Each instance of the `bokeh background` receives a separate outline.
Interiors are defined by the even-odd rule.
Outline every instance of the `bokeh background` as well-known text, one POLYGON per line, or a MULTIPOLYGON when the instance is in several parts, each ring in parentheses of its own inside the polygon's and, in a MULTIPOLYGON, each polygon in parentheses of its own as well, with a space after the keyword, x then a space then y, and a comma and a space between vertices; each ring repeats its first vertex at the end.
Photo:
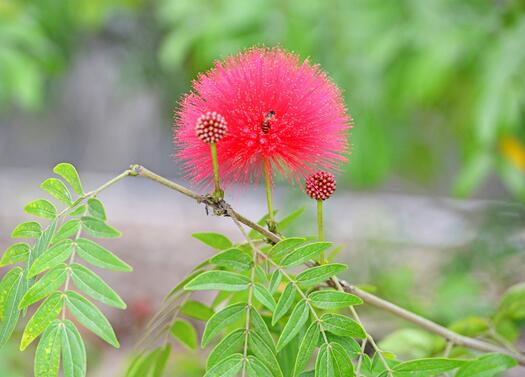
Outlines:
MULTIPOLYGON (((11 229, 24 218, 22 205, 41 195, 37 187, 58 161, 70 161, 78 167, 87 187, 95 187, 137 161, 164 175, 182 181, 172 154, 172 114, 182 93, 188 90, 195 75, 211 67, 214 61, 254 45, 282 46, 322 66, 342 89, 354 122, 350 162, 338 179, 338 196, 327 207, 329 237, 345 246, 338 258, 352 264, 347 280, 370 285, 377 293, 447 325, 470 316, 479 319, 493 315, 506 288, 525 279, 525 227, 525 13, 525 4, 518 0, 330 0, 0 0, 0 247, 6 249, 11 229)), ((238 239, 228 221, 205 216, 204 210, 165 189, 137 179, 124 182, 103 195, 111 220, 124 231, 123 239, 107 243, 136 268, 130 276, 105 276, 131 305, 128 313, 107 312, 116 323, 125 348, 117 354, 91 338, 92 376, 121 376, 137 336, 163 296, 201 257, 211 253, 189 237, 192 231, 222 231, 238 239)), ((388 337, 401 323, 372 310, 365 312, 366 323, 387 346, 397 350, 404 344, 417 344, 423 355, 431 353, 434 339, 413 329, 388 337)), ((0 352, 2 377, 29 377, 27 362, 31 355, 19 354, 15 343, 0 352)), ((238 209, 257 219, 266 211, 261 189, 235 191, 228 196, 238 209)), ((277 203, 285 213, 304 205, 303 223, 311 223, 313 212, 298 187, 289 188, 283 183, 277 189, 277 203)), ((200 376, 202 355, 179 350, 172 375, 200 376)), ((504 335, 513 340, 523 336, 520 318, 504 335)))

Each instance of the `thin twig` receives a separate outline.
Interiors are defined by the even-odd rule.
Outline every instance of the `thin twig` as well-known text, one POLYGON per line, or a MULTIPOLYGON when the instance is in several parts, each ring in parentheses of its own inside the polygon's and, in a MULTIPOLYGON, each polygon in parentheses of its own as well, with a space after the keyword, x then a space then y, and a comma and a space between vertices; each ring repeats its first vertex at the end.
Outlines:
POLYGON ((363 340, 361 346, 361 352, 358 358, 357 364, 356 367, 356 377, 360 377, 361 375, 361 367, 363 359, 365 352, 366 346, 368 339, 366 338, 364 339, 363 340))
MULTIPOLYGON (((497 352, 509 355, 517 360, 521 365, 525 365, 525 355, 518 353, 512 352, 496 345, 461 335, 450 330, 445 327, 394 304, 362 290, 350 284, 343 280, 338 280, 344 291, 355 295, 359 297, 366 303, 393 314, 430 332, 436 334, 457 345, 483 352, 497 352)), ((272 242, 276 243, 282 240, 280 236, 255 223, 238 213, 233 209, 227 213, 228 204, 224 201, 214 201, 208 196, 201 195, 183 186, 169 180, 139 165, 133 165, 130 169, 130 176, 141 176, 157 182, 197 201, 213 208, 216 214, 226 216, 231 216, 241 223, 249 227, 265 237, 272 242)), ((334 281, 332 278, 327 284, 334 286, 334 281)))

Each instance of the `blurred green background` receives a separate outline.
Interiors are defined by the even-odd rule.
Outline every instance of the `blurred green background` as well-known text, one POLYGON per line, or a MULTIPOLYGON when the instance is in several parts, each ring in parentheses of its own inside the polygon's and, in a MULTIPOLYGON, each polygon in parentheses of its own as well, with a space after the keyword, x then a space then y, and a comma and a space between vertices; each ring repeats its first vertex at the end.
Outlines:
MULTIPOLYGON (((470 330, 494 315, 502 293, 509 286, 522 281, 525 210, 513 204, 489 204, 427 202, 423 199, 388 197, 367 201, 370 192, 491 199, 525 202, 525 2, 516 0, 43 0, 0 0, 0 167, 5 177, 26 177, 28 168, 48 172, 56 161, 73 161, 81 171, 114 174, 136 160, 167 176, 178 175, 172 160, 171 117, 180 95, 189 90, 193 77, 212 66, 213 61, 254 45, 281 46, 320 64, 343 90, 355 126, 351 134, 352 154, 338 187, 364 192, 365 196, 340 197, 340 212, 355 218, 345 223, 332 208, 334 239, 351 244, 339 257, 351 261, 353 282, 372 283, 379 294, 442 323, 470 330)), ((435 354, 435 338, 412 329, 384 339, 390 350, 408 347, 419 356, 435 354)), ((0 354, 2 377, 21 377, 31 355, 20 355, 14 345, 0 354)), ((202 376, 202 355, 178 353, 172 376, 202 376)), ((521 316, 496 334, 516 341, 525 321, 521 316)), ((383 337, 398 325, 372 316, 373 331, 383 337)), ((15 182, 14 192, 29 192, 25 178, 15 182)), ((176 206, 177 198, 167 200, 153 209, 176 206)), ((163 247, 153 246, 158 253, 174 251, 168 242, 163 247)), ((185 245, 190 236, 180 227, 180 245, 185 245)), ((155 271, 152 267, 141 275, 154 281, 155 271)), ((1 214, 7 228, 15 225, 14 220, 1 214)), ((126 205, 111 197, 117 210, 126 205)), ((130 242, 130 253, 140 247, 130 242)), ((305 204, 294 195, 293 204, 305 204)), ((259 203, 251 196, 246 203, 259 203)), ((135 218, 124 211, 126 220, 135 218)), ((161 261, 155 266, 166 269, 161 261)))
POLYGON ((525 3, 517 0, 486 1, 478 0, 350 0, 334 1, 311 0, 228 0, 160 0, 156 1, 136 0, 0 0, 0 111, 5 115, 14 112, 43 112, 59 96, 61 79, 71 67, 77 55, 95 40, 118 49, 121 77, 128 90, 147 87, 161 93, 166 130, 170 124, 169 117, 181 93, 187 90, 196 73, 209 68, 214 60, 253 45, 282 46, 321 64, 343 90, 356 125, 351 136, 353 148, 346 180, 357 188, 377 187, 388 182, 417 191, 429 191, 444 194, 514 197, 525 201, 525 90, 525 3))

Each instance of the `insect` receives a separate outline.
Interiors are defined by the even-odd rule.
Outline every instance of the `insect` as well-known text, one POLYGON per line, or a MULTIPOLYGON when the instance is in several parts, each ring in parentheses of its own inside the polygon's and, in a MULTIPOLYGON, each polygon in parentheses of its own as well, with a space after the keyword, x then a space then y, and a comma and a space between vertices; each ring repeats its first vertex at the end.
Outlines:
POLYGON ((271 110, 271 111, 267 113, 265 117, 261 127, 264 134, 267 134, 270 130, 271 126, 270 122, 271 120, 275 115, 275 111, 271 110))

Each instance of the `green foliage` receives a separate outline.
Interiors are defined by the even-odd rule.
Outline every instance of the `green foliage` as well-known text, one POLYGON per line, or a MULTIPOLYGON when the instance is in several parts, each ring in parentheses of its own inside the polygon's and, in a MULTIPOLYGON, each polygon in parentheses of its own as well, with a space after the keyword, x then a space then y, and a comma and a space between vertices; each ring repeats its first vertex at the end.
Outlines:
POLYGON ((39 199, 26 205, 25 210, 28 214, 50 221, 47 227, 33 221, 18 224, 11 237, 34 240, 34 244, 16 243, 8 248, 0 261, 1 266, 15 265, 4 277, 0 283, 0 348, 10 339, 23 312, 43 300, 28 320, 21 338, 20 349, 25 350, 31 343, 40 338, 35 355, 34 373, 36 377, 58 377, 61 362, 64 377, 86 377, 87 357, 84 342, 77 328, 66 316, 71 315, 79 323, 115 347, 119 344, 111 325, 102 313, 91 301, 70 289, 71 282, 80 291, 100 302, 123 310, 127 306, 113 289, 89 268, 73 261, 76 255, 95 266, 117 271, 131 271, 131 267, 96 242, 81 237, 83 232, 95 237, 115 237, 121 233, 106 223, 106 215, 102 202, 93 197, 93 193, 84 193, 77 171, 71 164, 63 163, 56 166, 54 170, 63 180, 53 177, 45 180, 40 186, 63 206, 60 210, 48 199, 39 199), (77 197, 73 197, 66 184, 72 187, 77 197))

